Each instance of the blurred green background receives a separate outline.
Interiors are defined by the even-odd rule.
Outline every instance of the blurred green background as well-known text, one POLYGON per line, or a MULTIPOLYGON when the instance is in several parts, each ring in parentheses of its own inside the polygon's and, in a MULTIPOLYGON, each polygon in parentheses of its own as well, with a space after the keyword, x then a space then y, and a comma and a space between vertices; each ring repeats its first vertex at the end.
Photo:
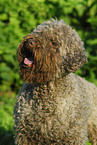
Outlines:
POLYGON ((97 86, 97 0, 0 0, 0 145, 14 145, 14 141, 13 122, 13 117, 12 117, 14 105, 16 100, 16 95, 17 95, 20 88, 23 83, 19 76, 19 71, 18 64, 16 58, 16 50, 19 44, 23 37, 24 36, 32 31, 38 24, 43 23, 44 20, 48 20, 48 19, 57 17, 59 19, 63 19, 66 23, 71 25, 74 29, 75 28, 78 33, 85 44, 86 51, 88 55, 88 63, 81 68, 77 73, 79 75, 86 78, 87 80, 96 84, 97 86))

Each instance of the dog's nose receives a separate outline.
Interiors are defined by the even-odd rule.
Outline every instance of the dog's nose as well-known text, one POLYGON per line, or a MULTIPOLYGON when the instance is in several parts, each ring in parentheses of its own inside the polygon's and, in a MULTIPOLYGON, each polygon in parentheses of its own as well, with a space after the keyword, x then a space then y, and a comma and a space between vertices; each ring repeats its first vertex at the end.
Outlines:
POLYGON ((34 44, 34 40, 32 39, 28 39, 28 45, 32 47, 34 44))

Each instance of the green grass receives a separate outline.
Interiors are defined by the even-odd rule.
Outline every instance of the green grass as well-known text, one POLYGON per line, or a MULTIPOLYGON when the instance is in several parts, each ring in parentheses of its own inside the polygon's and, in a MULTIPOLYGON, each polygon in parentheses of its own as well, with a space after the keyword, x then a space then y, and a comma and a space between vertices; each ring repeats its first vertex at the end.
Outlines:
POLYGON ((86 140, 86 145, 93 145, 87 141, 86 140))
POLYGON ((13 110, 16 99, 16 94, 11 92, 6 92, 8 93, 1 93, 0 96, 0 145, 14 145, 14 139, 13 124, 14 124, 13 119, 13 110))

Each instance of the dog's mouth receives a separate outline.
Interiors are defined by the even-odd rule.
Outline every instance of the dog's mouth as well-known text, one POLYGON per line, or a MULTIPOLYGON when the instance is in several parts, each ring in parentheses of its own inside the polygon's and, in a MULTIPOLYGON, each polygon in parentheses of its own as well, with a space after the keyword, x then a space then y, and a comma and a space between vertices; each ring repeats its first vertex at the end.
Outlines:
POLYGON ((23 58, 23 66, 27 67, 28 66, 33 66, 34 60, 34 55, 32 50, 33 44, 33 39, 29 39, 25 41, 21 51, 23 58))
POLYGON ((35 66, 34 62, 35 64, 34 60, 34 56, 29 56, 31 57, 24 57, 23 62, 23 66, 26 67, 34 67, 35 66))
POLYGON ((32 57, 28 57, 30 58, 25 58, 24 60, 24 64, 30 66, 33 64, 33 60, 32 57))

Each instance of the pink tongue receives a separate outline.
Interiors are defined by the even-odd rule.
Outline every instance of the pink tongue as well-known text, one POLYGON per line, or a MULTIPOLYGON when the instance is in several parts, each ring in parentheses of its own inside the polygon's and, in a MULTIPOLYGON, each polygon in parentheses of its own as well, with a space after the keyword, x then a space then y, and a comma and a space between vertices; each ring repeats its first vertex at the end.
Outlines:
POLYGON ((24 64, 29 65, 30 65, 34 62, 31 60, 30 59, 30 58, 25 58, 24 60, 24 64))

